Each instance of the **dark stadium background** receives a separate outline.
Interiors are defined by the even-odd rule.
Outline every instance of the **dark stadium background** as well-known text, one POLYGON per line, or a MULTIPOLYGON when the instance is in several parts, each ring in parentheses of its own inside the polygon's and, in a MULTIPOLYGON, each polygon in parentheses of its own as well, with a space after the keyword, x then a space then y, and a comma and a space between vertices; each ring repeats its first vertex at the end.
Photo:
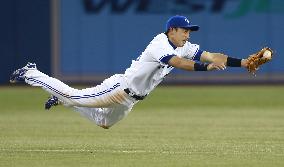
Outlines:
POLYGON ((177 69, 164 83, 258 83, 283 83, 284 79, 283 75, 284 67, 282 63, 284 59, 282 55, 284 51, 282 44, 284 24, 283 20, 284 14, 284 2, 280 0, 205 0, 201 1, 195 0, 1 0, 0 5, 1 18, 0 35, 1 73, 0 84, 7 84, 11 73, 17 68, 24 66, 28 61, 37 63, 39 70, 69 83, 98 83, 108 76, 117 73, 122 73, 131 64, 131 60, 137 58, 155 35, 164 31, 165 23, 170 16, 178 14, 187 16, 193 23, 201 26, 200 32, 192 33, 190 42, 200 44, 201 49, 214 52, 222 52, 234 57, 243 58, 265 46, 269 46, 275 50, 275 56, 273 61, 263 67, 258 73, 257 79, 249 76, 244 69, 229 69, 229 71, 204 73, 188 73, 177 69))

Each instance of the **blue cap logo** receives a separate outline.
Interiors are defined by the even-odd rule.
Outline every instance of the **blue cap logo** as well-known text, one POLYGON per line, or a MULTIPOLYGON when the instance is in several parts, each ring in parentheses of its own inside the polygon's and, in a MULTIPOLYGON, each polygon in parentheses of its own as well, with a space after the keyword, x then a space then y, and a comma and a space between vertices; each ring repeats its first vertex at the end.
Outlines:
POLYGON ((166 24, 166 31, 167 31, 171 28, 179 28, 190 29, 192 31, 198 31, 199 27, 198 25, 192 25, 188 19, 184 16, 181 16, 178 15, 174 16, 170 18, 169 19, 166 24))
POLYGON ((189 20, 186 18, 185 17, 185 21, 189 24, 190 24, 189 20))

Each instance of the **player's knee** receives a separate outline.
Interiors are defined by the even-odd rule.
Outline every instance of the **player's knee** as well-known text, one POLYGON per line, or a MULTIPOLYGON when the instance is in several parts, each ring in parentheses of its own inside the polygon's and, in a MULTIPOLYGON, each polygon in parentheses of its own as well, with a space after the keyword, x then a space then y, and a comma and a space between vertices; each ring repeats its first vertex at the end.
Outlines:
POLYGON ((98 126, 104 129, 108 129, 113 125, 109 124, 104 124, 106 123, 102 124, 97 124, 98 126))
POLYGON ((104 129, 109 129, 110 127, 111 126, 101 125, 97 125, 104 129))

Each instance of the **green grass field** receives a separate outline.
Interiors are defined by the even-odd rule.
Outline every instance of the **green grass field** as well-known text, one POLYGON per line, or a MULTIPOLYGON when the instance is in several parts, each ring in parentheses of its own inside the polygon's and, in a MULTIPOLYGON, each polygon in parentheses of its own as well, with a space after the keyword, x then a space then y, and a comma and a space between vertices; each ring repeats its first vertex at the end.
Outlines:
POLYGON ((39 88, 21 87, 13 86, 9 87, 0 87, 0 166, 7 167, 13 166, 28 167, 62 167, 94 166, 103 167, 111 166, 124 167, 145 167, 149 166, 158 167, 207 166, 213 167, 244 166, 262 167, 284 166, 284 86, 278 86, 219 86, 159 87, 146 99, 136 105, 130 115, 109 130, 102 129, 73 111, 60 106, 48 111, 44 111, 44 102, 49 95, 39 88))

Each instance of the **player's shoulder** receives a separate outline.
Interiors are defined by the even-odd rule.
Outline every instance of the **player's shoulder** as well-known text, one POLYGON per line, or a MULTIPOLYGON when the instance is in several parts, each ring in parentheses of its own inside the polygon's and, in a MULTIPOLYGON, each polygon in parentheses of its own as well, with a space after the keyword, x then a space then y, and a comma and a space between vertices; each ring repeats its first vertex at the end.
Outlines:
POLYGON ((185 46, 176 48, 177 53, 182 57, 186 57, 191 59, 192 57, 192 60, 194 56, 195 56, 199 49, 199 45, 197 44, 191 44, 191 43, 187 41, 184 45, 185 46))
POLYGON ((186 47, 190 46, 191 47, 200 46, 198 44, 194 44, 188 41, 187 40, 184 46, 186 47))
POLYGON ((156 35, 150 43, 150 47, 152 48, 156 48, 159 49, 157 48, 164 49, 171 48, 170 43, 169 45, 168 39, 165 33, 161 33, 157 35, 156 35))
POLYGON ((188 41, 184 44, 184 46, 176 48, 178 49, 176 50, 181 49, 194 49, 199 48, 199 45, 197 44, 193 44, 188 41))
POLYGON ((161 33, 157 35, 156 35, 151 42, 152 43, 165 43, 165 40, 166 42, 168 38, 167 38, 166 34, 162 33, 161 33))

